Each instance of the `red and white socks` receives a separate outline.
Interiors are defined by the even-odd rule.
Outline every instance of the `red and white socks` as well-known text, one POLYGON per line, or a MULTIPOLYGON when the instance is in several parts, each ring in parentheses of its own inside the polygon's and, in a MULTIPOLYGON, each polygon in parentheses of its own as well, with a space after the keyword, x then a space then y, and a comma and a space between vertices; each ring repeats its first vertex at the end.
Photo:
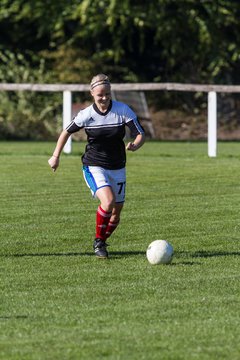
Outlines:
POLYGON ((96 217, 96 238, 101 238, 99 239, 105 240, 106 238, 106 230, 109 223, 112 212, 108 212, 102 209, 100 205, 99 205, 97 210, 96 217))
POLYGON ((115 230, 119 223, 119 221, 117 222, 110 222, 110 217, 111 219, 112 212, 108 212, 102 209, 100 205, 99 204, 96 214, 96 238, 99 238, 105 241, 113 232, 115 230))
POLYGON ((119 222, 120 221, 116 222, 113 222, 109 221, 106 231, 106 238, 110 237, 110 236, 116 228, 118 226, 119 222))

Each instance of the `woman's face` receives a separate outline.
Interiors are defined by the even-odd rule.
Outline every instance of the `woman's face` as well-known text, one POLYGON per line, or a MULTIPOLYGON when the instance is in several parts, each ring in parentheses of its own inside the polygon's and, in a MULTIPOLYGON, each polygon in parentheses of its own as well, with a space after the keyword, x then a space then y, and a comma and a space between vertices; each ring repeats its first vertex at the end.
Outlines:
POLYGON ((91 95, 93 96, 95 104, 96 104, 99 109, 107 109, 110 103, 111 97, 111 90, 110 85, 109 85, 103 84, 105 85, 99 85, 95 87, 95 88, 91 90, 91 95))

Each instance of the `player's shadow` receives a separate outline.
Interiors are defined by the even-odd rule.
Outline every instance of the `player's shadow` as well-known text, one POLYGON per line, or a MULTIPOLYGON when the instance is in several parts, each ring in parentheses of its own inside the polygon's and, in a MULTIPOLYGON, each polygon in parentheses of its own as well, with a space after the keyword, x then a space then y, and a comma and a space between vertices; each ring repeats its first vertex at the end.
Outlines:
POLYGON ((109 254, 111 258, 122 258, 131 257, 142 256, 146 256, 146 252, 144 251, 116 251, 118 252, 114 251, 112 251, 110 252, 109 250, 109 254))
MULTIPOLYGON (((1 255, 3 257, 13 257, 17 258, 26 257, 69 257, 80 256, 78 257, 87 256, 95 256, 94 252, 90 252, 86 251, 87 252, 77 252, 49 253, 19 253, 15 254, 1 255)), ((142 256, 146 254, 146 252, 142 251, 122 251, 116 252, 112 251, 114 252, 110 252, 110 257, 112 258, 129 257, 141 255, 142 256)))
POLYGON ((26 315, 9 315, 11 316, 7 315, 1 315, 0 318, 0 320, 23 320, 28 319, 28 316, 26 315))
MULTIPOLYGON (((221 257, 232 256, 240 256, 240 251, 234 251, 231 252, 227 251, 207 251, 202 250, 193 252, 187 251, 176 251, 174 254, 174 258, 178 260, 177 262, 172 261, 171 265, 193 265, 202 264, 196 259, 205 258, 221 257)), ((92 252, 87 251, 85 252, 58 252, 49 253, 51 252, 45 253, 24 253, 8 254, 0 255, 2 257, 11 257, 15 258, 28 257, 92 257, 96 255, 92 252)), ((109 259, 116 259, 132 257, 141 256, 146 256, 146 251, 109 251, 109 259)))
POLYGON ((3 257, 14 257, 18 258, 25 257, 56 257, 73 256, 81 256, 82 254, 78 252, 70 252, 68 253, 19 253, 15 254, 1 255, 3 257))

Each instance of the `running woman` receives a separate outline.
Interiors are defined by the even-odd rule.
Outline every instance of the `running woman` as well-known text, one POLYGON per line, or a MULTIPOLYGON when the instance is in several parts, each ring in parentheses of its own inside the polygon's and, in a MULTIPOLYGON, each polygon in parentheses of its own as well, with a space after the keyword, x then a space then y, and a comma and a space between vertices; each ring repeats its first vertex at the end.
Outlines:
POLYGON ((142 146, 145 140, 144 130, 139 123, 136 114, 132 111, 128 105, 111 99, 111 85, 108 77, 102 73, 93 77, 90 86, 90 91, 95 103, 80 111, 70 124, 62 132, 59 137, 54 151, 52 157, 47 161, 54 172, 58 168, 60 155, 64 146, 71 134, 84 128, 87 135, 87 143, 84 155, 82 156, 83 170, 83 175, 87 185, 91 191, 92 195, 100 201, 96 214, 96 232, 93 247, 96 256, 100 258, 108 258, 108 253, 106 240, 118 226, 120 220, 120 216, 125 200, 126 176, 126 154, 124 141, 125 133, 125 126, 128 126, 134 140, 126 145, 126 150, 131 151, 136 151, 142 146))

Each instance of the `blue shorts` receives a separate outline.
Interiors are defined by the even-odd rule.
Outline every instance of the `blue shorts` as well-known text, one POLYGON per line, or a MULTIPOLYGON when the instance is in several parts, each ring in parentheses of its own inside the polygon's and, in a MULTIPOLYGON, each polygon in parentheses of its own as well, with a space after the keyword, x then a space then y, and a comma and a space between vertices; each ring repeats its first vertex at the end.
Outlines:
POLYGON ((125 201, 126 177, 126 169, 124 168, 116 170, 111 170, 105 169, 101 167, 95 166, 83 166, 83 175, 87 185, 90 189, 93 196, 96 197, 96 191, 101 188, 106 186, 110 186, 115 196, 115 203, 121 203, 125 201))

